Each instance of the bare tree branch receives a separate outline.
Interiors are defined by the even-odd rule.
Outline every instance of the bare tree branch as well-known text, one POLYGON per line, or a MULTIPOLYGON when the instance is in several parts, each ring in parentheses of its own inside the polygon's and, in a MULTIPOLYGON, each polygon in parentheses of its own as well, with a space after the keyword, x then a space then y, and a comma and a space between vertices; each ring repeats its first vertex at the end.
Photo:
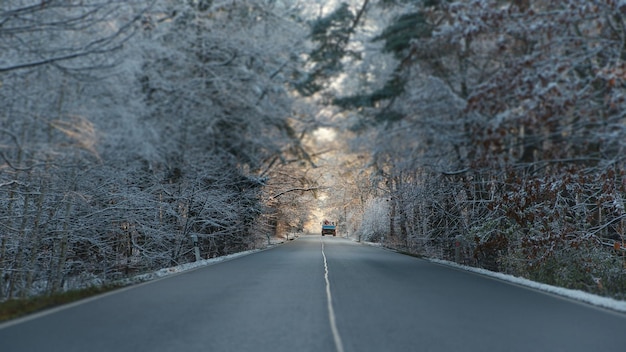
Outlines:
POLYGON ((274 195, 270 196, 270 199, 275 199, 287 193, 293 192, 296 191, 300 191, 304 192, 313 191, 324 189, 326 189, 329 187, 313 187, 309 188, 293 188, 279 193, 274 195))

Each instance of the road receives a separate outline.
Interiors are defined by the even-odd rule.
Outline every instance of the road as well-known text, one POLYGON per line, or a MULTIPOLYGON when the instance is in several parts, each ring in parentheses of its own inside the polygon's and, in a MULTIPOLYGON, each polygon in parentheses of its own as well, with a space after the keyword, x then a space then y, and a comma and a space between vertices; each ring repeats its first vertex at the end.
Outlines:
POLYGON ((34 351, 59 352, 186 351, 356 352, 383 351, 604 351, 626 351, 626 315, 615 313, 490 278, 334 237, 304 236, 285 245, 167 278, 121 290, 46 313, 0 325, 0 352, 34 351))

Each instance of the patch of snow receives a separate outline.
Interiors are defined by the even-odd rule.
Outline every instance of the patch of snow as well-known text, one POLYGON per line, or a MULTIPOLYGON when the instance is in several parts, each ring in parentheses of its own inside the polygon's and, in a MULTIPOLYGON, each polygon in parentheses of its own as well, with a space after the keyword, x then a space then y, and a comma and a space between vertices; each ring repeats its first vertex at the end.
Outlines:
MULTIPOLYGON (((120 280, 119 283, 123 285, 129 285, 149 281, 188 271, 198 268, 211 265, 243 256, 264 250, 265 249, 255 249, 222 256, 198 261, 162 269, 152 272, 138 275, 120 280)), ((271 246, 267 247, 271 249, 271 246)))
MULTIPOLYGON (((117 283, 123 286, 131 285, 157 279, 192 270, 198 268, 211 265, 254 253, 272 248, 277 245, 285 243, 285 238, 272 237, 266 247, 260 249, 256 249, 235 253, 228 255, 187 263, 176 266, 161 269, 153 272, 141 274, 131 277, 122 279, 116 282, 117 283)), ((289 240, 297 238, 298 234, 291 234, 288 238, 289 240)))
POLYGON ((622 301, 596 295, 578 290, 569 289, 536 282, 528 279, 517 277, 503 273, 493 272, 485 269, 465 266, 449 261, 434 259, 427 259, 432 262, 445 265, 472 272, 535 289, 586 303, 596 306, 624 313, 626 313, 626 301, 622 301))

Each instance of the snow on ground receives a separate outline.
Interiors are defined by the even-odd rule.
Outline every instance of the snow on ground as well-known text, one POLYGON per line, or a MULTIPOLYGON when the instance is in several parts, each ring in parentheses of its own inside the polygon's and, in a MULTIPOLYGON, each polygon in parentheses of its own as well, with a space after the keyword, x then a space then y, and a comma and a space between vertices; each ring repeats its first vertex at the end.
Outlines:
POLYGON ((571 299, 584 302, 596 306, 612 310, 626 313, 626 301, 621 301, 606 297, 604 297, 581 291, 554 286, 533 281, 523 278, 517 277, 503 273, 493 272, 485 269, 465 266, 449 261, 434 259, 428 259, 429 261, 476 273, 505 281, 561 296, 571 299))
POLYGON ((229 255, 187 263, 172 267, 164 268, 154 272, 142 274, 121 280, 121 283, 125 285, 137 283, 156 279, 191 270, 197 268, 206 266, 243 256, 263 250, 261 248, 252 250, 240 252, 229 255))
POLYGON ((274 247, 275 245, 283 243, 285 239, 272 239, 270 245, 262 249, 255 249, 218 257, 198 261, 162 269, 152 272, 138 275, 120 280, 119 283, 125 286, 157 279, 173 275, 191 270, 202 267, 229 260, 261 251, 274 247))
MULTIPOLYGON (((462 265, 449 261, 430 258, 424 258, 428 261, 483 275, 508 282, 538 290, 593 305, 599 307, 624 313, 626 313, 626 301, 622 301, 606 297, 596 295, 582 291, 564 288, 536 282, 531 280, 497 272, 490 271, 485 269, 462 265)), ((394 249, 386 248, 379 243, 373 243, 364 241, 360 243, 372 246, 393 250, 394 249)))

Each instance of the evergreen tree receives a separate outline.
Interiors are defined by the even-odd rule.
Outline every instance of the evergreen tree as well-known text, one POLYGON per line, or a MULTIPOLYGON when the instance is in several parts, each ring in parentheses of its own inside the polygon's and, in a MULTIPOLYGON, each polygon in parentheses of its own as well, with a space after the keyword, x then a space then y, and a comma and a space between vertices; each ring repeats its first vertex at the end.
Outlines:
POLYGON ((298 92, 305 96, 310 96, 327 88, 330 80, 338 74, 342 72, 343 66, 342 62, 345 57, 359 58, 359 53, 348 48, 351 38, 367 5, 368 1, 366 0, 363 5, 360 11, 356 14, 350 9, 348 4, 344 2, 333 12, 311 23, 311 29, 310 38, 316 46, 309 55, 308 71, 300 81, 296 85, 298 92))

